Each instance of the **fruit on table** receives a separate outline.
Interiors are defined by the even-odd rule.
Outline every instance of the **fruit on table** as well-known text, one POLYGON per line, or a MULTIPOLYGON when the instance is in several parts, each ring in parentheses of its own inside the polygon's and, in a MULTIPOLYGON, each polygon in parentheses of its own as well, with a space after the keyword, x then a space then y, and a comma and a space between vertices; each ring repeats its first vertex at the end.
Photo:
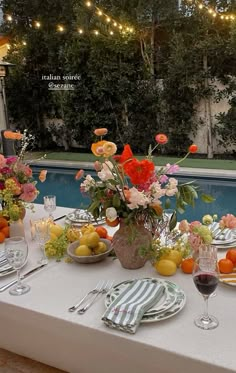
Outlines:
POLYGON ((226 252, 226 258, 232 261, 235 267, 236 263, 236 248, 232 248, 230 249, 226 252))
POLYGON ((172 249, 170 250, 166 253, 164 253, 161 257, 161 259, 165 259, 173 261, 178 267, 181 264, 182 260, 182 255, 180 251, 178 250, 172 249))
POLYGON ((4 242, 6 237, 7 239, 9 236, 9 229, 8 220, 6 219, 2 216, 0 216, 0 243, 4 242))
POLYGON ((219 269, 221 273, 226 273, 224 274, 231 273, 233 270, 234 266, 233 262, 229 259, 225 258, 221 259, 218 262, 219 269))
POLYGON ((68 228, 66 235, 68 240, 71 242, 73 242, 79 239, 80 239, 81 235, 81 233, 79 229, 72 227, 70 228, 68 228))
POLYGON ((92 255, 92 251, 88 246, 83 244, 83 245, 78 246, 75 250, 74 253, 74 254, 78 256, 90 256, 92 255))
POLYGON ((97 255, 103 253, 107 251, 107 247, 105 243, 101 241, 100 241, 97 246, 93 249, 94 254, 97 255))
POLYGON ((88 233, 83 235, 80 239, 80 244, 82 245, 86 245, 90 248, 92 249, 98 246, 99 240, 100 242, 100 238, 98 234, 99 233, 93 232, 92 233, 88 233))
POLYGON ((100 238, 106 238, 108 234, 108 232, 106 228, 101 226, 99 226, 95 228, 95 231, 99 234, 100 238))
POLYGON ((166 259, 162 259, 158 261, 154 265, 158 273, 164 276, 170 276, 176 273, 177 267, 177 265, 171 260, 166 259))
POLYGON ((85 234, 95 232, 95 227, 91 224, 86 224, 80 228, 80 232, 83 234, 85 234))
POLYGON ((64 228, 61 226, 57 224, 51 224, 50 227, 50 234, 52 234, 56 236, 57 237, 59 237, 63 232, 64 228))
POLYGON ((194 265, 194 259, 191 257, 184 259, 181 264, 181 268, 184 273, 188 274, 192 274, 193 269, 194 265))

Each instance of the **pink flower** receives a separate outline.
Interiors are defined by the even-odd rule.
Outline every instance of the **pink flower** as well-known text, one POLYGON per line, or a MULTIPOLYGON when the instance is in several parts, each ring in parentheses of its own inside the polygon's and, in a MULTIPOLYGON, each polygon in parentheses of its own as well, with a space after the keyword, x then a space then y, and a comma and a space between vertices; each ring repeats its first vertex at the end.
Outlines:
POLYGON ((187 220, 186 219, 182 220, 179 224, 179 227, 178 227, 181 232, 181 233, 185 233, 189 232, 189 224, 187 220))
POLYGON ((163 145, 167 143, 168 141, 168 137, 164 134, 157 134, 155 137, 156 142, 159 144, 163 145))
POLYGON ((17 157, 13 156, 6 159, 6 164, 9 165, 10 165, 16 162, 17 161, 17 157))
POLYGON ((171 165, 170 164, 166 164, 166 173, 170 174, 177 173, 175 172, 179 171, 180 167, 179 166, 175 164, 171 165))
POLYGON ((227 228, 232 229, 236 228, 236 217, 232 214, 227 214, 227 215, 222 217, 219 223, 220 228, 222 229, 227 228))
POLYGON ((198 235, 196 235, 192 233, 191 232, 188 238, 189 243, 192 249, 197 252, 199 249, 199 248, 202 244, 202 240, 200 236, 198 235))
POLYGON ((97 172, 101 171, 102 167, 102 163, 98 161, 95 161, 94 164, 95 171, 97 172))
POLYGON ((162 183, 162 184, 167 182, 168 180, 168 176, 166 175, 162 175, 160 178, 160 183, 162 183))
POLYGON ((189 226, 189 231, 192 232, 193 232, 194 228, 197 227, 201 226, 201 223, 198 221, 194 221, 190 223, 189 226))
POLYGON ((20 200, 21 199, 26 202, 31 202, 35 200, 38 194, 38 192, 34 185, 35 184, 29 183, 25 183, 27 184, 23 184, 22 187, 23 192, 20 196, 20 200))
POLYGON ((3 168, 6 164, 6 160, 4 156, 0 154, 0 168, 3 168))
POLYGON ((47 174, 47 170, 41 170, 39 177, 39 180, 42 182, 44 182, 46 179, 47 174))

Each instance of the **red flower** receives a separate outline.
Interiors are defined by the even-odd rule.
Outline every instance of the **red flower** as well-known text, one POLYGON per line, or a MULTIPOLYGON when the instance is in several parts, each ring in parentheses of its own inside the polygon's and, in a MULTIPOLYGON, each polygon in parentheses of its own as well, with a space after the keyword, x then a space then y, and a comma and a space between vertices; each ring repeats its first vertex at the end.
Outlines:
POLYGON ((131 145, 126 144, 124 147, 124 149, 121 155, 117 155, 112 158, 115 159, 118 163, 122 164, 133 158, 133 154, 131 149, 130 146, 131 145))
POLYGON ((196 153, 198 150, 198 146, 194 144, 193 144, 191 145, 190 145, 188 150, 190 154, 191 153, 196 153))
POLYGON ((163 145, 167 143, 168 141, 168 137, 164 134, 157 134, 155 137, 156 142, 159 144, 163 145))
POLYGON ((130 178, 132 183, 136 185, 146 183, 148 180, 152 175, 155 168, 154 163, 147 160, 138 161, 135 157, 131 161, 124 164, 124 169, 126 173, 130 178))

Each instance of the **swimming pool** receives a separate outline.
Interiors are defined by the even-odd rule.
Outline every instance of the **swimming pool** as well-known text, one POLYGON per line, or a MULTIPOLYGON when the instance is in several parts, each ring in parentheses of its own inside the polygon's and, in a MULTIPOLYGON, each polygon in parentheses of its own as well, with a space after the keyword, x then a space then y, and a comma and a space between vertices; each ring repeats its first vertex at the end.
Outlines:
MULTIPOLYGON (((195 220, 199 220, 204 214, 218 214, 219 217, 228 213, 236 214, 236 179, 222 179, 201 177, 193 178, 180 176, 178 179, 180 183, 186 181, 195 180, 195 182, 204 193, 212 195, 216 199, 213 203, 207 204, 203 202, 199 199, 196 203, 195 209, 187 205, 185 214, 181 215, 179 214, 178 219, 186 218, 190 221, 195 220)), ((80 192, 80 182, 75 180, 74 175, 75 177, 76 170, 72 168, 67 169, 55 167, 46 167, 48 171, 47 175, 47 179, 44 183, 38 182, 37 186, 40 192, 40 193, 35 203, 43 203, 43 196, 47 194, 54 194, 57 198, 57 205, 60 206, 75 208, 86 208, 89 203, 89 198, 83 196, 80 192)), ((38 174, 43 167, 35 166, 33 168, 34 175, 37 179, 38 174)), ((92 173, 89 169, 87 173, 92 173)))

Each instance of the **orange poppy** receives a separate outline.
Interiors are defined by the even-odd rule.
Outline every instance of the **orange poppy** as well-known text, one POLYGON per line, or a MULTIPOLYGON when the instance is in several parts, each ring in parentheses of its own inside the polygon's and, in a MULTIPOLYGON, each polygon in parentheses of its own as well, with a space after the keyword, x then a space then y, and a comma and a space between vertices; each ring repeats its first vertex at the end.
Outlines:
POLYGON ((193 145, 190 145, 188 150, 190 154, 191 153, 196 153, 198 150, 198 146, 195 144, 191 144, 193 145))
POLYGON ((91 150, 94 155, 100 157, 98 156, 103 156, 104 154, 103 145, 108 141, 103 140, 92 144, 91 149, 91 150))
POLYGON ((105 136, 108 132, 107 128, 99 128, 94 130, 94 134, 97 136, 105 136))
POLYGON ((22 134, 18 132, 8 131, 4 131, 4 136, 6 139, 17 140, 21 140, 23 136, 22 134))
POLYGON ((82 170, 77 171, 76 175, 75 176, 75 180, 80 180, 84 175, 84 170, 80 169, 82 170))
POLYGON ((46 180, 47 170, 41 170, 40 174, 39 175, 39 179, 42 183, 43 182, 46 180))

